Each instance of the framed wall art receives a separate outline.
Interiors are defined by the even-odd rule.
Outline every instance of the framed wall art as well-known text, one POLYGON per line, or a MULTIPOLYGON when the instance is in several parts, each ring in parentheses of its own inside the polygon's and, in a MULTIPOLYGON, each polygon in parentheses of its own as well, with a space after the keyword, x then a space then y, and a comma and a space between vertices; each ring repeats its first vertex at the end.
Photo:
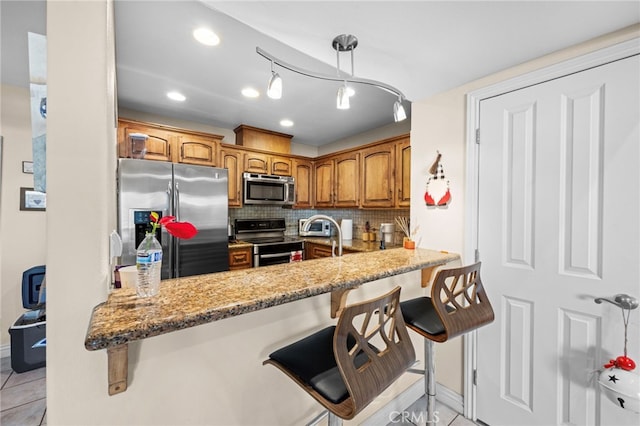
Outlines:
POLYGON ((27 211, 46 211, 46 193, 36 191, 32 188, 22 187, 20 189, 20 210, 27 211))

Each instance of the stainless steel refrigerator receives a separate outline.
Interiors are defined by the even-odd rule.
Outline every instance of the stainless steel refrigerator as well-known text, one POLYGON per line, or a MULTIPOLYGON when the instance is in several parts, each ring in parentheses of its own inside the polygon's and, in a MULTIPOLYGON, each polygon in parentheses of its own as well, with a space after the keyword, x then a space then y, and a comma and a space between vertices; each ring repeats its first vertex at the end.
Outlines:
POLYGON ((228 233, 227 229, 228 213, 228 174, 226 169, 135 159, 120 159, 118 169, 118 224, 123 243, 121 265, 136 264, 136 249, 144 237, 146 232, 151 230, 149 216, 153 210, 162 216, 172 215, 179 221, 191 222, 199 231, 193 239, 181 239, 173 237, 162 226, 157 232, 157 237, 163 248, 162 279, 189 276, 228 270, 228 233))

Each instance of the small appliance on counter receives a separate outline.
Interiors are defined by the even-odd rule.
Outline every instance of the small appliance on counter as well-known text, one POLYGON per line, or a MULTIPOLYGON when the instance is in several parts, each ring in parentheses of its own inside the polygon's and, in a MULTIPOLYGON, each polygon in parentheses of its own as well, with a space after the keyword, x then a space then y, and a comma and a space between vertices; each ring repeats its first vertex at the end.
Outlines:
POLYGON ((341 228, 342 236, 343 240, 352 240, 353 236, 353 220, 351 219, 342 219, 341 224, 341 228))
POLYGON ((307 219, 299 219, 299 236, 310 237, 331 237, 331 224, 328 220, 321 219, 312 222, 308 231, 303 231, 304 224, 306 223, 307 219))

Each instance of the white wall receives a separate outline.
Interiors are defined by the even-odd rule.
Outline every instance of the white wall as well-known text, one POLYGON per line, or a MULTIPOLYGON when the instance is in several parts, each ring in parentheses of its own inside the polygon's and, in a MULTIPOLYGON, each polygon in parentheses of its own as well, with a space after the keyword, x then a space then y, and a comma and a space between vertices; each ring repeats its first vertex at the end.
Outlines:
POLYGON ((2 169, 2 188, 0 192, 0 313, 1 347, 8 347, 10 340, 8 330, 14 322, 25 310, 22 306, 21 285, 22 273, 30 267, 45 264, 45 234, 47 213, 39 211, 19 211, 20 187, 34 187, 33 175, 22 173, 22 161, 32 161, 32 149, 30 115, 30 96, 28 88, 4 85, 1 88, 1 100, 0 133, 3 137, 2 169))
MULTIPOLYGON (((412 126, 411 130, 412 152, 412 183, 411 224, 420 224, 420 229, 416 238, 418 246, 446 250, 463 254, 466 250, 465 243, 465 217, 469 207, 465 205, 466 159, 466 94, 474 90, 520 75, 636 37, 640 36, 640 25, 635 25, 573 47, 531 61, 412 104, 412 126), (441 152, 444 171, 451 184, 452 202, 446 209, 427 207, 423 200, 428 172, 427 171, 435 158, 437 149, 441 152)), ((450 342, 436 346, 437 381, 462 395, 462 338, 457 338, 450 342)), ((463 259, 465 263, 473 263, 472 259, 463 259)))

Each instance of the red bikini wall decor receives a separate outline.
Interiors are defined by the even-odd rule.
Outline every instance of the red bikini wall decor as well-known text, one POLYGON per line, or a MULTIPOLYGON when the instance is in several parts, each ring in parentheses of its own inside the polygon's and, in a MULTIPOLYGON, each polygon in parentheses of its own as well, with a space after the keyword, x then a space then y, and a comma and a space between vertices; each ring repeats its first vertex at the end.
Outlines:
POLYGON ((450 203, 451 199, 449 180, 445 180, 445 176, 441 160, 442 155, 438 150, 436 159, 429 169, 429 176, 426 183, 426 189, 424 199, 427 207, 439 207, 444 208, 450 203), (434 199, 438 199, 437 203, 434 199))

